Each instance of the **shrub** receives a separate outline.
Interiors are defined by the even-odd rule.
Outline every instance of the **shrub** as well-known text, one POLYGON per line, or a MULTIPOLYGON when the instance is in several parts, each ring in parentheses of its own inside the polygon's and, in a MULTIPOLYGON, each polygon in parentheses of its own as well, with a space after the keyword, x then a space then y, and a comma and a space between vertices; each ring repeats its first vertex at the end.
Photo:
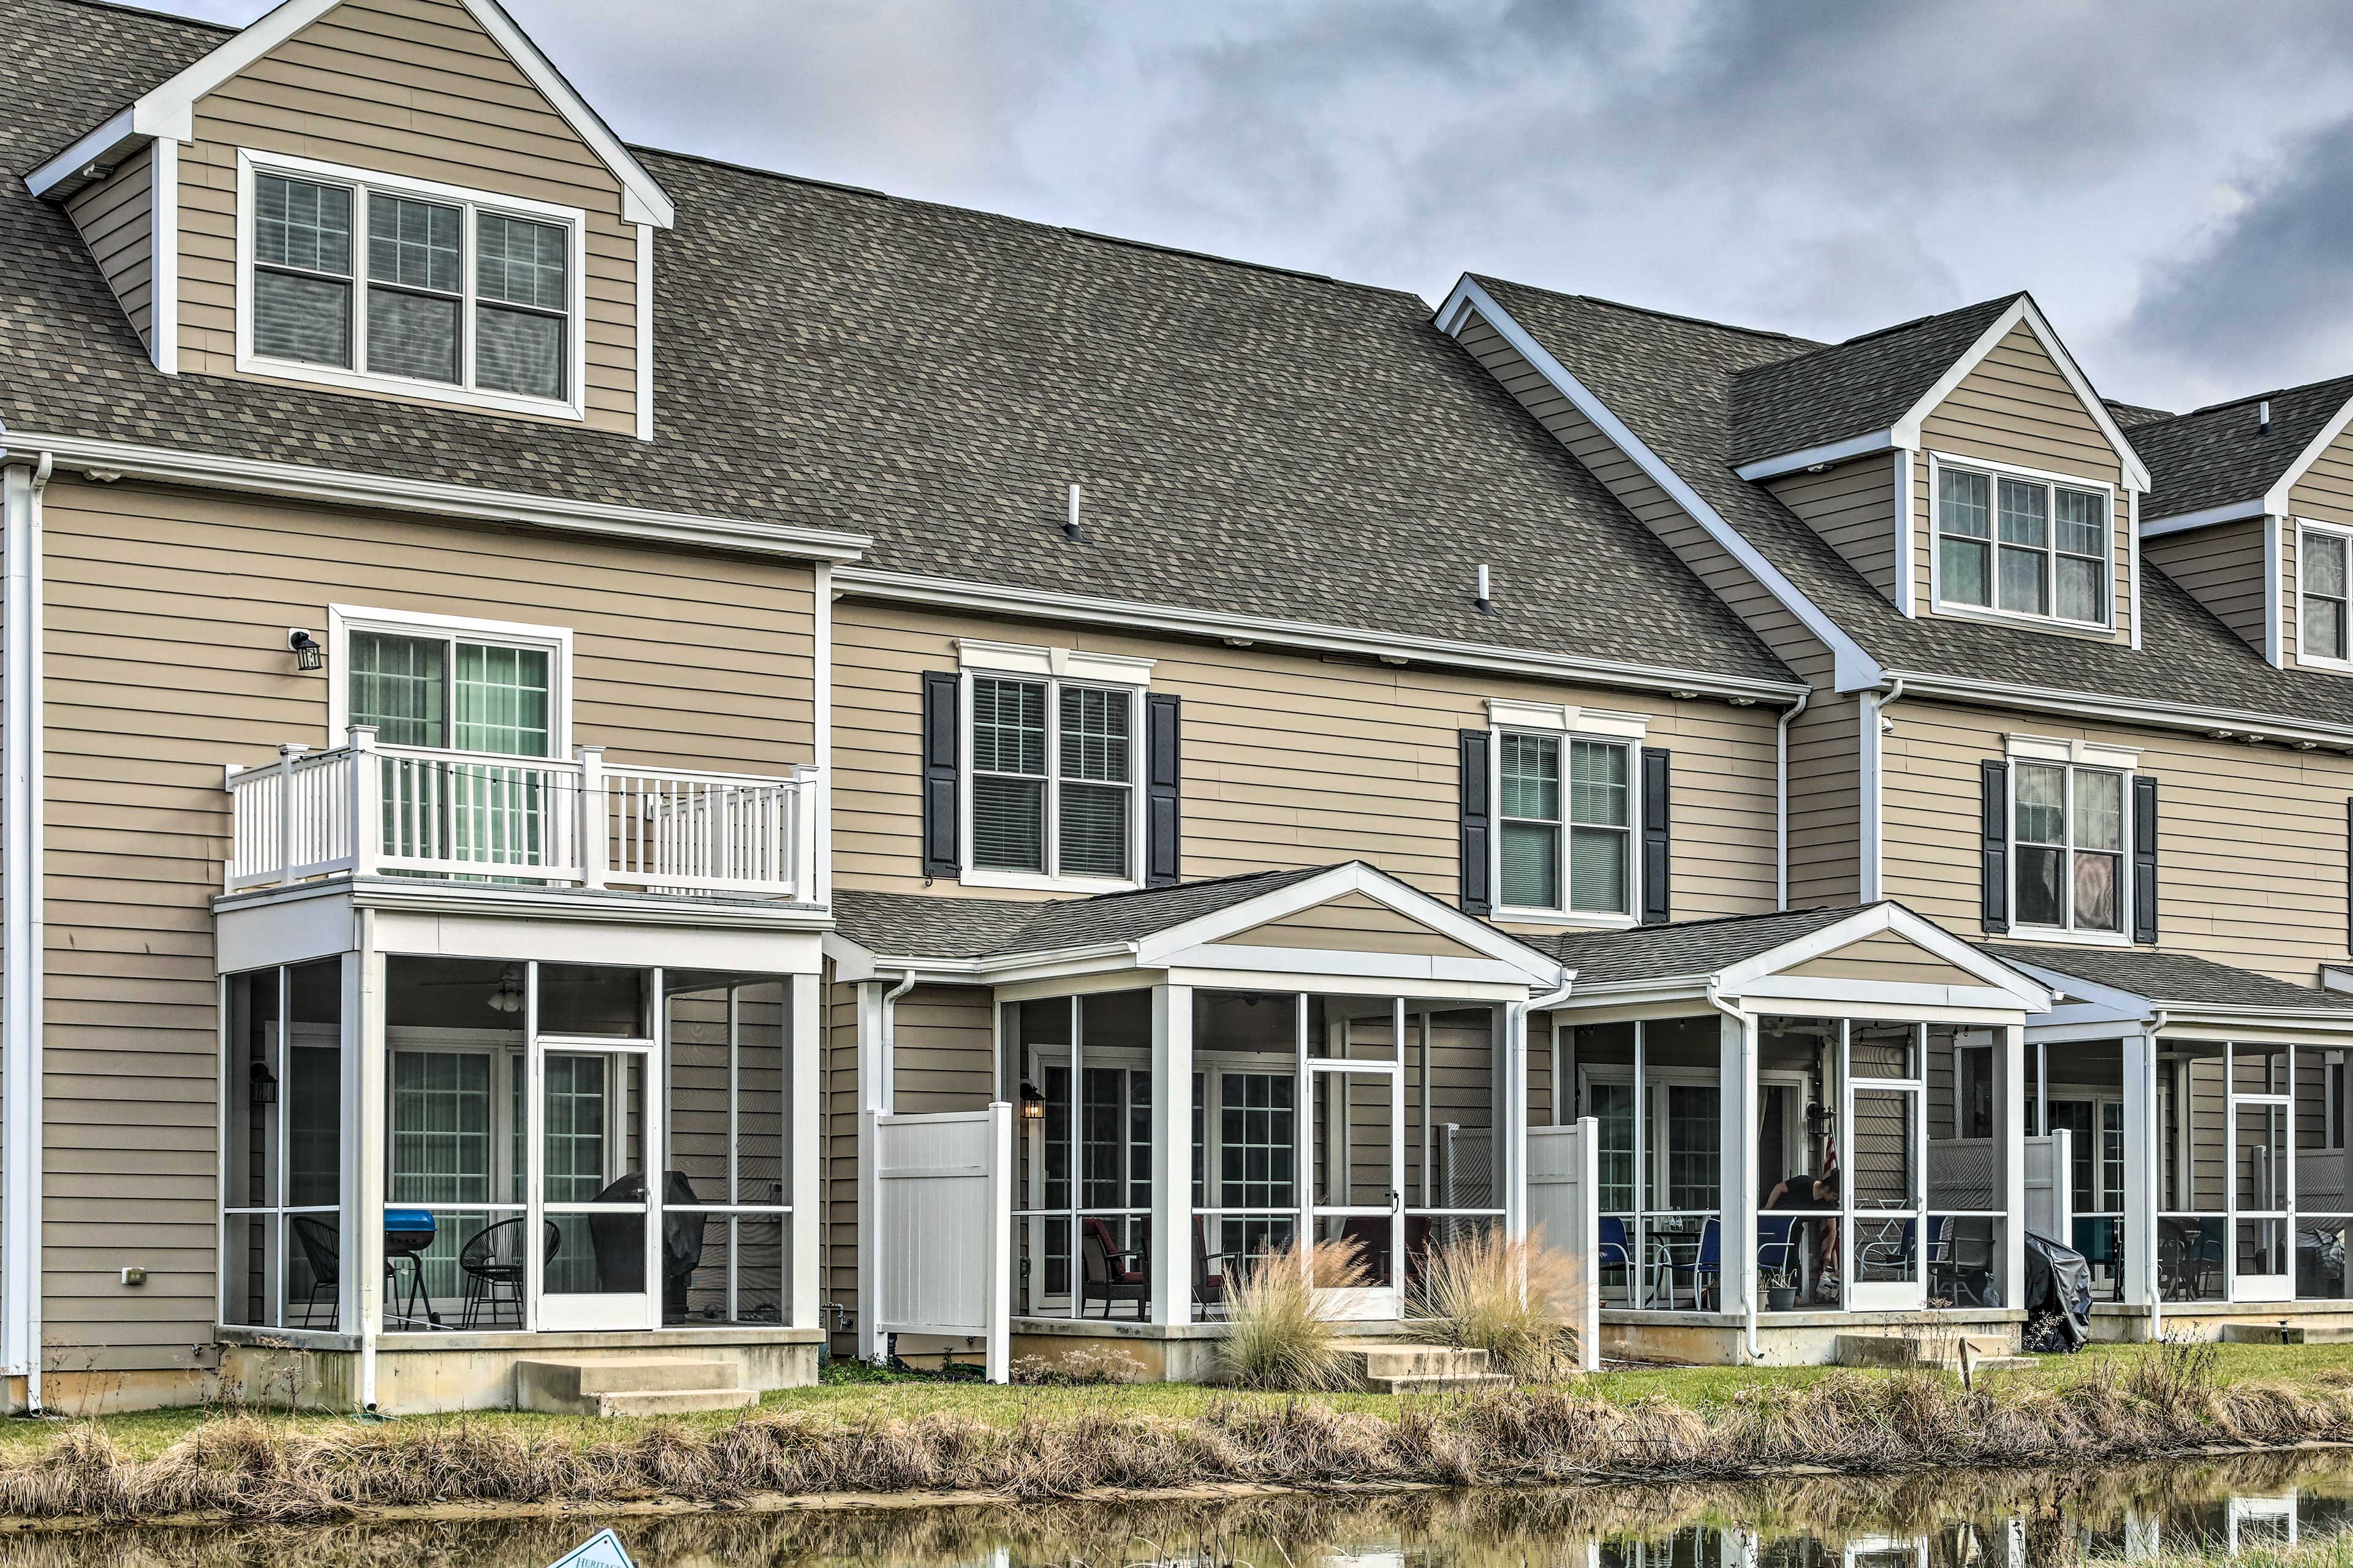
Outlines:
POLYGON ((1431 1250, 1412 1300, 1413 1332, 1424 1340, 1487 1352, 1495 1369, 1524 1379, 1556 1380, 1577 1368, 1574 1331, 1567 1324, 1583 1275, 1577 1259, 1543 1246, 1540 1235, 1519 1238, 1491 1226, 1431 1250))
POLYGON ((1345 1381, 1345 1362, 1336 1324, 1319 1311, 1317 1289, 1361 1288, 1370 1278, 1356 1243, 1345 1242, 1314 1246, 1303 1259, 1296 1242, 1271 1252, 1231 1287, 1228 1331, 1219 1346, 1219 1368, 1228 1380, 1245 1388, 1298 1391, 1336 1388, 1345 1381))

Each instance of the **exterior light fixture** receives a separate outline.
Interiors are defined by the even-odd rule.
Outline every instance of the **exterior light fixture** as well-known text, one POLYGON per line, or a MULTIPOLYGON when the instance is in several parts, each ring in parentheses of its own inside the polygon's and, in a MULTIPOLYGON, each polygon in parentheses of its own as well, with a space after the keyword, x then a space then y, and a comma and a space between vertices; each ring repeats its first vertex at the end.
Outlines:
POLYGON ((1046 1114, 1046 1104, 1043 1093, 1033 1084, 1024 1079, 1018 1088, 1020 1116, 1024 1121, 1042 1121, 1046 1114))
POLYGON ((249 1103, 257 1110, 274 1105, 278 1099, 279 1083, 265 1062, 254 1061, 249 1068, 249 1103))
POLYGON ((1816 1139, 1828 1137, 1836 1117, 1830 1108, 1818 1101, 1808 1104, 1804 1113, 1808 1134, 1816 1139))
POLYGON ((298 671, 313 671, 323 668, 325 649, 306 629, 290 629, 288 634, 288 647, 296 656, 298 671))

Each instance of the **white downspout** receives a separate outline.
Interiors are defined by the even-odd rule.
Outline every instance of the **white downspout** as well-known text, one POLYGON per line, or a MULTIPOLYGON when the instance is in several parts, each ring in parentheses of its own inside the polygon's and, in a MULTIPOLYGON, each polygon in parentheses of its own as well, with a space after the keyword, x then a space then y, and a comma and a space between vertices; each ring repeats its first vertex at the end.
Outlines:
MULTIPOLYGON (((1756 1016, 1725 1000, 1720 995, 1715 979, 1710 979, 1706 991, 1707 1004, 1741 1025, 1745 1038, 1744 1059, 1746 1075, 1753 1084, 1755 1065, 1754 1040, 1757 1021, 1756 1016)), ((1744 1289, 1744 1343, 1750 1365, 1762 1363, 1757 1302, 1758 1291, 1754 1286, 1744 1289)), ((1722 1247, 1723 1256, 1746 1257, 1749 1261, 1743 1268, 1743 1279, 1752 1271, 1757 1247, 1755 1213, 1751 1208, 1746 1213, 1738 1254, 1722 1247)), ((1738 1163, 1743 1191, 1755 1166, 1746 1147, 1732 1152, 1738 1163)), ((1746 1107, 1742 1119, 1753 1136, 1756 1111, 1744 1084, 1741 1097, 1746 1107)))
POLYGON ((1905 693, 1905 679, 1896 676, 1883 697, 1874 690, 1862 693, 1860 719, 1864 732, 1859 739, 1862 745, 1862 862, 1858 890, 1861 901, 1871 904, 1883 898, 1883 716, 1886 708, 1900 700, 1905 693))
POLYGON ((1789 828, 1788 777, 1789 737, 1792 722, 1808 709, 1812 690, 1810 687, 1779 717, 1777 731, 1777 908, 1785 910, 1788 908, 1789 828))
POLYGON ((5 1173, 5 1218, 0 1218, 0 1287, 5 1287, 5 1363, 25 1380, 26 1411, 37 1415, 43 1408, 41 1350, 41 1257, 44 984, 43 746, 41 503, 53 467, 53 454, 42 451, 35 461, 6 469, 5 489, 5 915, 0 915, 0 961, 5 971, 5 1042, 0 1042, 0 1171, 5 1173))

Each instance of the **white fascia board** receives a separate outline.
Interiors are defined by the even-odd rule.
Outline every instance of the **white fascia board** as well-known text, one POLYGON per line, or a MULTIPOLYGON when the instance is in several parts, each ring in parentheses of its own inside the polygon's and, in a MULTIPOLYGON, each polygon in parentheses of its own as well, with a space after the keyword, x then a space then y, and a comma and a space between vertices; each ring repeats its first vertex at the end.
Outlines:
POLYGON ((1736 993, 1745 1010, 1755 1011, 1757 1002, 1839 1004, 1887 1008, 1892 1011, 1932 1009, 1996 1014, 2010 1019, 2032 1011, 2011 990, 1995 986, 1972 986, 1897 982, 1780 976, 1767 976, 1736 993))
POLYGON ((1574 376, 1472 278, 1465 274, 1435 315, 1435 323, 1451 336, 1455 336, 1468 309, 1475 310, 1551 386, 1572 404, 1752 575, 1834 656, 1834 684, 1843 692, 1879 685, 1880 667, 1834 620, 1802 593, 1736 528, 1703 499, 1670 465, 1636 436, 1600 398, 1574 376))
POLYGON ((1526 975, 1549 983, 1560 973, 1559 963, 1492 926, 1465 914, 1362 862, 1350 862, 1227 908, 1208 913, 1143 939, 1137 945, 1138 963, 1145 968, 1169 967, 1169 955, 1228 938, 1351 893, 1360 893, 1444 937, 1526 975))
POLYGON ((650 542, 833 561, 852 560, 872 544, 870 536, 836 531, 554 499, 285 463, 269 462, 81 438, 9 431, 7 448, 25 453, 51 452, 58 468, 179 485, 279 496, 298 500, 643 539, 650 542))
POLYGON ((1252 945, 1205 943, 1169 952, 1149 968, 1246 971, 1261 974, 1375 980, 1409 980, 1527 987, 1531 980, 1528 971, 1517 964, 1489 959, 1252 945))
POLYGON ((1793 453, 1753 460, 1734 469, 1743 480, 1758 481, 1820 466, 1825 467, 1862 456, 1897 449, 1893 428, 1868 433, 1793 453))
POLYGON ((2126 488, 2145 491, 2151 487, 2147 469, 2090 383, 2030 296, 2022 294, 1998 318, 1894 427, 1893 444, 1916 447, 1921 442, 1921 425, 2017 325, 2023 321, 2043 347, 2118 458, 2126 488))
POLYGON ((2259 497, 2151 520, 2145 518, 2138 530, 2143 538, 2153 538, 2232 521, 2264 516, 2264 500, 2259 497))
MULTIPOLYGON (((458 0, 596 154, 622 186, 622 220, 668 228, 674 226, 676 210, 663 189, 495 0, 458 0)), ((194 105, 333 9, 342 0, 288 0, 135 100, 128 111, 132 131, 141 135, 168 137, 183 142, 194 141, 194 105)))
MULTIPOLYGON (((2021 977, 2015 970, 1897 904, 1881 901, 1835 922, 1724 969, 1715 978, 1715 990, 1724 994, 1763 994, 1769 987, 1785 995, 1796 982, 1778 977, 1781 973, 1880 933, 1891 933, 1984 983, 1980 989, 2000 993, 2002 1007, 2035 1012, 2047 1011, 2052 1002, 2047 989, 2021 977)), ((1872 1000, 1863 990, 1891 983, 1831 981, 1824 997, 1850 995, 1858 1000, 1872 1000)))
POLYGON ((2011 965, 2046 986, 2054 997, 2049 1021, 2055 1025, 2135 1022, 2147 1019, 2153 1006, 2148 998, 2126 990, 2084 980, 2056 968, 2016 959, 2011 965))
POLYGON ((133 112, 127 108, 79 139, 24 176, 29 191, 37 197, 45 197, 79 178, 82 171, 92 164, 115 163, 131 144, 143 139, 134 128, 133 112))
POLYGON ((1788 703, 1808 691, 1802 684, 1738 678, 1354 628, 902 573, 860 565, 836 570, 833 581, 844 595, 892 600, 974 611, 990 616, 1104 625, 1286 647, 1407 659, 1563 681, 1788 703))
POLYGON ((2289 494, 2317 458, 2344 431, 2349 422, 2353 422, 2353 399, 2349 399, 2332 416, 2263 496, 2261 510, 2267 513, 2283 514, 2291 510, 2289 494))
POLYGON ((2051 689, 2023 687, 1911 671, 1889 671, 1890 678, 1903 681, 1906 696, 2056 714, 2079 721, 2102 720, 2189 731, 2229 731, 2239 736, 2255 734, 2273 741, 2301 742, 2353 751, 2353 726, 2324 725, 2258 712, 2140 700, 2051 689))

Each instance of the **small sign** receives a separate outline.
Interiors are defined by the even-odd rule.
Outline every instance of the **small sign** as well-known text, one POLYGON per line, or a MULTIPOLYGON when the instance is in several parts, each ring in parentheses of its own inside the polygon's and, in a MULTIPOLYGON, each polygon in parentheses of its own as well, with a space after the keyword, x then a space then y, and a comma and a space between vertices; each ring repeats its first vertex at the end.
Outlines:
POLYGON ((553 1564, 550 1568, 636 1568, 614 1531, 608 1528, 553 1564))

